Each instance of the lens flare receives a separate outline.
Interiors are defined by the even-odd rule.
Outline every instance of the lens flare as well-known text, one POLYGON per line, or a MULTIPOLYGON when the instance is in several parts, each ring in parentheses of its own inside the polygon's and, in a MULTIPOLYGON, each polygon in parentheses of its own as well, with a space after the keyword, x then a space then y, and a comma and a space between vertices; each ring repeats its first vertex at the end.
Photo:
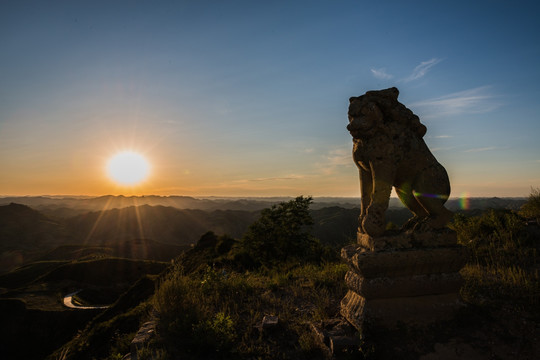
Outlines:
POLYGON ((443 200, 447 200, 448 199, 448 195, 440 194, 422 193, 415 191, 413 191, 413 195, 416 197, 420 197, 435 198, 443 200))
POLYGON ((468 192, 463 192, 465 193, 462 193, 459 199, 459 204, 461 209, 464 210, 469 210, 470 206, 470 196, 468 192))

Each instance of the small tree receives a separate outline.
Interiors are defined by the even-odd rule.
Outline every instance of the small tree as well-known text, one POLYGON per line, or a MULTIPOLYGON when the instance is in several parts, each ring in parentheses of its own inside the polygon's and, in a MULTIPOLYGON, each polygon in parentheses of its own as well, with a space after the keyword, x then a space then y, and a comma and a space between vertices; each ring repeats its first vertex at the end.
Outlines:
POLYGON ((540 188, 531 188, 531 193, 530 193, 528 201, 521 207, 520 211, 520 215, 528 219, 536 219, 537 222, 540 222, 540 188))
POLYGON ((242 240, 242 248, 253 260, 265 264, 272 264, 281 261, 286 261, 292 258, 304 258, 313 255, 318 244, 317 240, 310 235, 310 229, 313 224, 313 220, 309 211, 309 207, 312 202, 312 198, 300 196, 293 200, 275 205, 262 211, 259 219, 252 224, 248 229, 242 240))

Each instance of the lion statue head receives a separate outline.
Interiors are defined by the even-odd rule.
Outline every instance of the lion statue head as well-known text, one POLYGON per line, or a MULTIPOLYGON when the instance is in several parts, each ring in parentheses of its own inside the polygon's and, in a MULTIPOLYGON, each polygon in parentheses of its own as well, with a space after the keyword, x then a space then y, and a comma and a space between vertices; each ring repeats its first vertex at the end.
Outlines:
POLYGON ((350 131, 353 138, 365 138, 376 132, 384 131, 394 133, 397 131, 403 131, 404 128, 408 129, 421 138, 425 135, 427 129, 420 121, 417 115, 398 101, 399 91, 395 86, 389 89, 374 91, 369 91, 365 94, 358 97, 351 97, 349 100, 350 104, 348 113, 350 122, 347 128, 350 131), (361 121, 356 119, 362 119, 361 121))

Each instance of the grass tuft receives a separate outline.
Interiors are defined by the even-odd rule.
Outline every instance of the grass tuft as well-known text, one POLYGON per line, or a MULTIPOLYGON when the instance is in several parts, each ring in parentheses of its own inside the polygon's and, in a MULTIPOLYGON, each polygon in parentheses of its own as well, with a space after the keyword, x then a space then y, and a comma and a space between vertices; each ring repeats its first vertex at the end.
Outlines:
POLYGON ((209 267, 198 273, 185 274, 180 267, 171 272, 168 279, 162 282, 154 298, 154 304, 160 315, 160 320, 158 333, 171 356, 198 358, 204 357, 221 358, 283 358, 284 354, 276 350, 284 351, 293 358, 303 358, 314 351, 314 347, 308 340, 312 335, 307 325, 308 321, 320 320, 336 314, 339 300, 344 295, 345 289, 343 282, 346 266, 339 263, 330 263, 321 265, 286 266, 282 269, 262 270, 255 272, 230 272, 209 267), (279 317, 278 330, 268 333, 259 331, 263 315, 274 315, 279 317))

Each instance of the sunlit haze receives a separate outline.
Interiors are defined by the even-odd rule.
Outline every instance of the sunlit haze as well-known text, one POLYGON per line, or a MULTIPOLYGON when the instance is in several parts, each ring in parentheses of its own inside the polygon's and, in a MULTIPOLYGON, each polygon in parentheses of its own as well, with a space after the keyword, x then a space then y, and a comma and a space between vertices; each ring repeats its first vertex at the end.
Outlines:
POLYGON ((0 195, 113 195, 268 196, 359 196, 358 173, 351 157, 352 141, 346 129, 348 98, 373 90, 397 86, 400 91, 399 100, 420 117, 420 121, 427 126, 426 143, 449 173, 453 196, 527 196, 531 188, 540 186, 540 42, 539 1, 474 1, 245 1, 21 1, 7 0, 0 3, 0 195), (111 156, 129 148, 145 158, 147 169, 139 162, 131 174, 121 178, 111 156))

